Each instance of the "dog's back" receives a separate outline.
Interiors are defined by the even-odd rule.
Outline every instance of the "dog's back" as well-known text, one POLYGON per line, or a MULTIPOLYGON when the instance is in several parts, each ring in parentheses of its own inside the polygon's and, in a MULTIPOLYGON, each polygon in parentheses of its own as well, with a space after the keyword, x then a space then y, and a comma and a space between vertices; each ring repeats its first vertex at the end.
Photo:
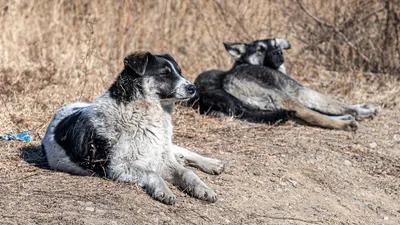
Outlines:
POLYGON ((275 89, 289 93, 294 91, 300 87, 302 87, 302 85, 290 77, 283 73, 275 69, 263 66, 246 64, 236 67, 225 73, 224 79, 222 81, 222 87, 226 90, 229 85, 231 90, 242 86, 246 86, 244 83, 248 83, 247 84, 247 88, 251 89, 255 86, 262 86, 266 89, 275 89))

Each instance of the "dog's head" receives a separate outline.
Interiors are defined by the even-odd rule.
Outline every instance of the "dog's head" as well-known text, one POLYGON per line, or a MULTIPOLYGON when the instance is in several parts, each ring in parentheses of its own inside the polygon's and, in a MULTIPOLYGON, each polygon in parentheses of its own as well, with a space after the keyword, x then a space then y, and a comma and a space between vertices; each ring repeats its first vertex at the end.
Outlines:
POLYGON ((129 55, 124 59, 124 69, 114 85, 111 88, 111 93, 118 98, 126 102, 131 100, 140 93, 145 96, 161 99, 159 101, 168 103, 185 100, 193 97, 196 91, 196 87, 182 76, 181 70, 175 60, 170 55, 153 55, 148 52, 136 52, 129 55))
POLYGON ((232 43, 224 42, 224 46, 229 53, 235 60, 239 64, 243 64, 260 65, 267 66, 274 69, 278 69, 284 62, 282 50, 290 49, 291 47, 290 43, 286 39, 280 38, 272 38, 274 39, 257 40, 253 42, 249 43, 232 43))

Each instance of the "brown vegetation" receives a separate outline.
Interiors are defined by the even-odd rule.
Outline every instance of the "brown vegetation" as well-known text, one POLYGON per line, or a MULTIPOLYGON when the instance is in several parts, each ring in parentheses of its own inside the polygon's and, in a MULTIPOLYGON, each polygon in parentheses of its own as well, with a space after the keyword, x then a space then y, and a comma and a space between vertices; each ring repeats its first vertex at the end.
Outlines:
POLYGON ((0 134, 32 131, 35 141, 30 144, 0 141, 0 224, 157 224, 375 224, 399 224, 400 218, 399 177, 400 142, 399 85, 397 80, 400 72, 399 41, 399 0, 337 0, 331 1, 305 0, 301 1, 225 0, 198 1, 194 0, 92 1, 66 1, 60 0, 14 1, 2 0, 0 6, 0 134), (352 133, 300 126, 292 123, 279 127, 246 124, 236 121, 201 116, 191 109, 178 107, 174 115, 176 142, 200 153, 225 160, 230 164, 226 172, 218 177, 197 173, 219 193, 220 200, 214 204, 208 204, 191 198, 173 189, 178 198, 176 206, 166 206, 153 200, 137 187, 97 178, 77 177, 47 170, 39 145, 49 122, 57 108, 73 101, 91 101, 108 87, 121 68, 124 56, 134 50, 144 50, 172 55, 182 68, 184 75, 193 81, 200 72, 211 69, 229 69, 233 62, 222 46, 223 41, 250 41, 270 37, 284 37, 291 42, 293 48, 285 53, 289 74, 303 84, 350 103, 365 103, 382 107, 381 112, 373 121, 362 122, 359 131, 352 133))

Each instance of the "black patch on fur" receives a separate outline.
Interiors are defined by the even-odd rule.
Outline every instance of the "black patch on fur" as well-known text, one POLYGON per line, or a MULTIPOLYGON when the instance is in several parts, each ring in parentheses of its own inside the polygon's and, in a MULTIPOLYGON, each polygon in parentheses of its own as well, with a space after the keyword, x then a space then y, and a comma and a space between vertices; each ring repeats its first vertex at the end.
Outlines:
POLYGON ((269 67, 273 69, 277 69, 284 63, 284 59, 282 50, 279 48, 267 52, 266 55, 264 59, 263 65, 269 67))
POLYGON ((105 172, 109 162, 109 151, 113 144, 108 140, 100 135, 98 135, 94 126, 88 119, 83 116, 82 111, 78 111, 61 120, 56 127, 54 133, 55 141, 64 149, 71 160, 83 168, 92 171, 101 176, 106 176, 105 172))
POLYGON ((141 83, 142 82, 141 78, 133 69, 129 67, 125 67, 124 69, 117 78, 115 82, 113 83, 109 89, 110 95, 118 104, 122 103, 127 104, 132 101, 140 95, 143 95, 143 89, 141 83))
POLYGON ((181 76, 182 71, 181 70, 181 69, 177 63, 170 55, 166 54, 162 55, 160 55, 158 56, 167 60, 173 64, 173 65, 181 76))

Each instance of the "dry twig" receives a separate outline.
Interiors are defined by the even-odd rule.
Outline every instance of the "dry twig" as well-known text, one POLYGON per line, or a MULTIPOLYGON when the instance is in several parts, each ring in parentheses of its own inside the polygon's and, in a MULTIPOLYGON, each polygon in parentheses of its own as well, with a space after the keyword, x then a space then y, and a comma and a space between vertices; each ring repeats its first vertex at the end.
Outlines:
POLYGON ((359 48, 358 48, 347 38, 345 34, 344 34, 334 26, 331 24, 318 18, 309 12, 302 3, 301 0, 297 0, 298 3, 301 8, 305 13, 319 24, 323 26, 325 26, 331 29, 337 34, 342 37, 349 47, 356 51, 366 62, 370 63, 371 61, 366 55, 361 52, 359 48))

